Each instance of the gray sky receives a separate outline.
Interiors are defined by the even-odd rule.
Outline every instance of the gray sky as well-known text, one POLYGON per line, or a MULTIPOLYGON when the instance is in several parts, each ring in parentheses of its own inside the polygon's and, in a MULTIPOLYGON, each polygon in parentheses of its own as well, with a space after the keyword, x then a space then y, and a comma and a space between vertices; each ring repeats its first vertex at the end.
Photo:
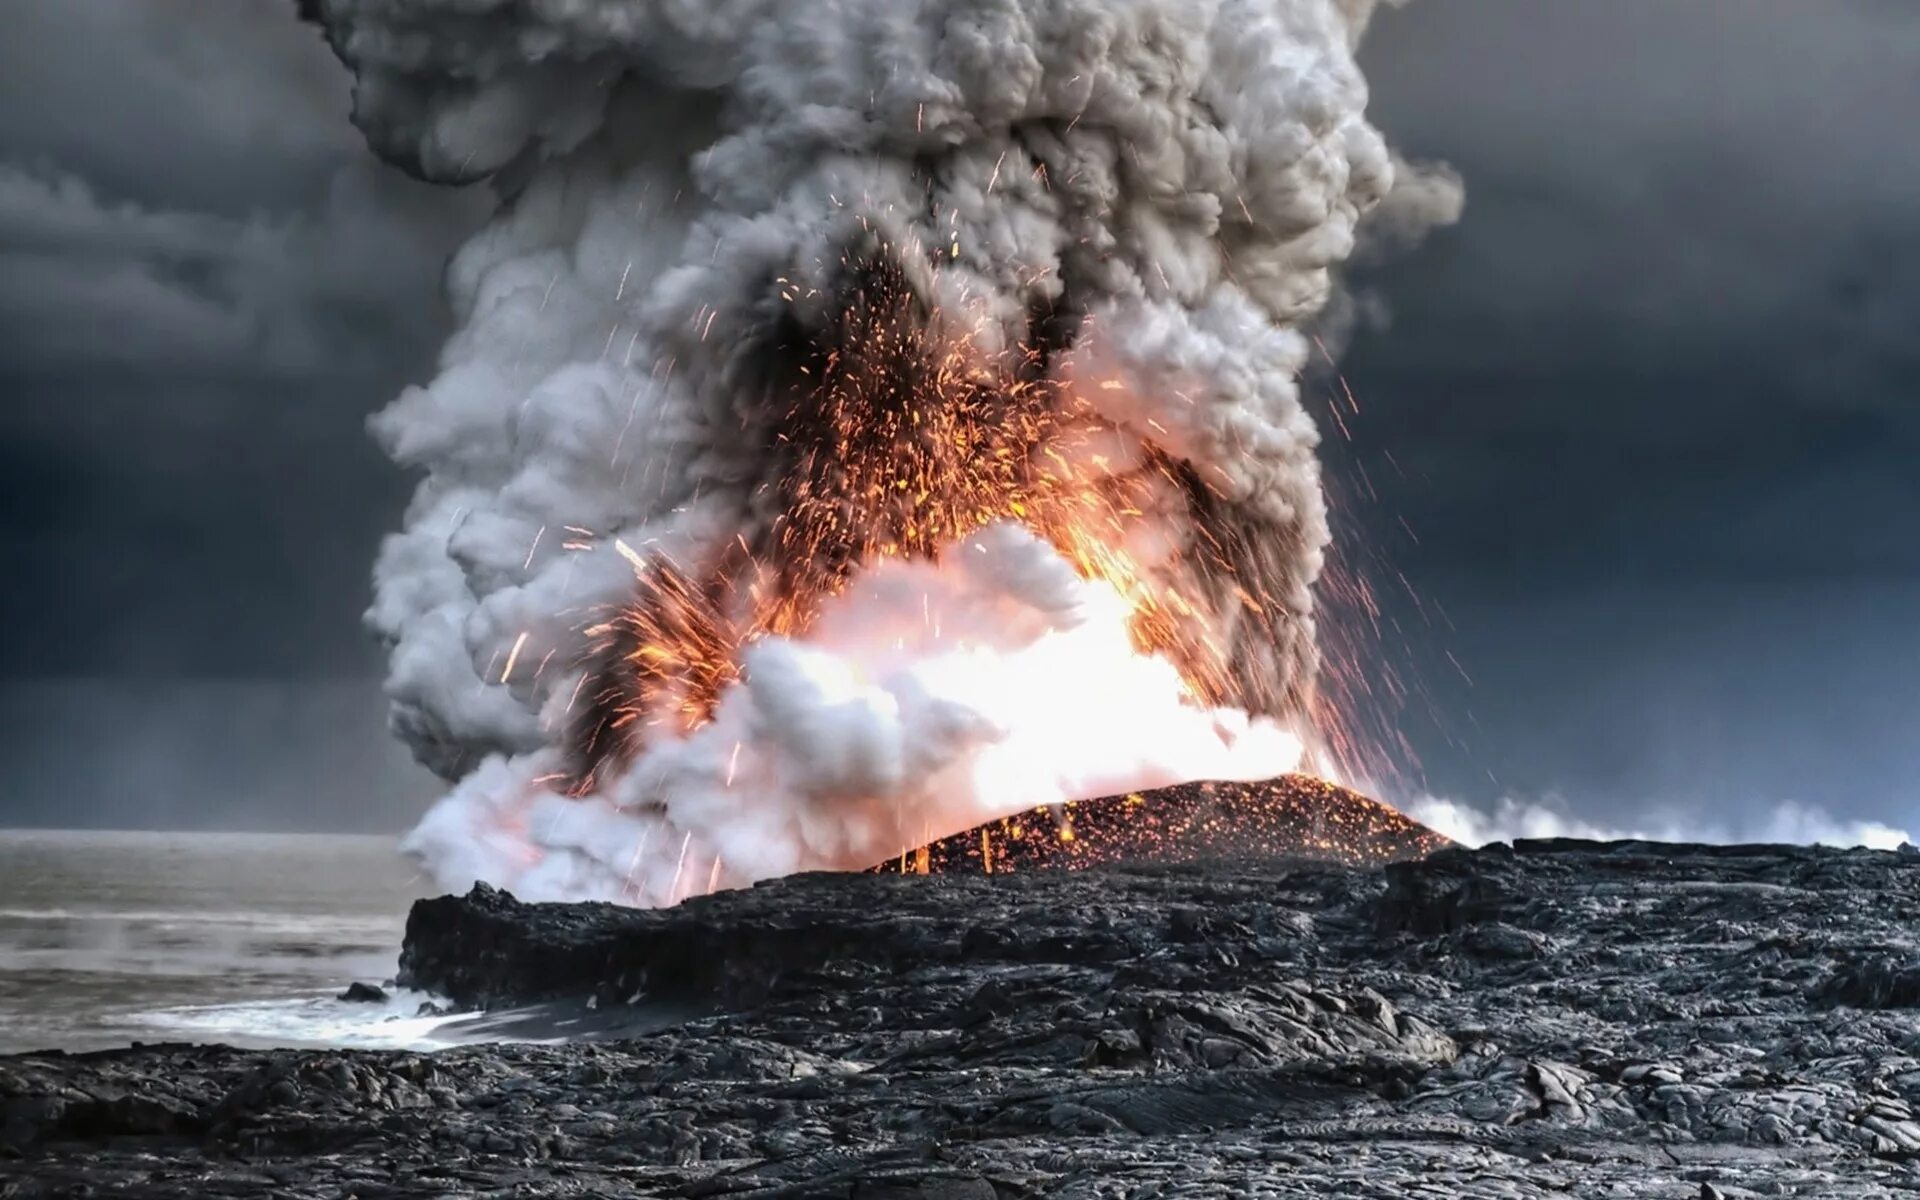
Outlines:
POLYGON ((1353 453, 1383 496, 1369 523, 1393 560, 1459 627, 1422 646, 1425 679, 1464 754, 1430 733, 1420 738, 1435 790, 1473 796, 1497 785, 1528 797, 1556 792, 1597 817, 1650 804, 1717 811, 1798 798, 1848 814, 1910 822, 1920 802, 1920 407, 1913 394, 1920 363, 1920 167, 1910 133, 1920 120, 1920 9, 1901 3, 1717 0, 1663 5, 1574 0, 1430 0, 1382 21, 1368 55, 1378 120, 1409 153, 1447 158, 1469 181, 1468 219, 1371 281, 1394 309, 1393 328, 1358 342, 1345 368, 1363 402, 1353 453), (1435 651, 1446 642, 1474 681, 1471 689, 1435 651), (1391 534, 1383 513, 1404 514, 1419 540, 1391 534))
POLYGON ((444 258, 474 220, 474 201, 415 185, 374 162, 348 120, 348 79, 290 3, 174 0, 162 7, 123 0, 23 0, 0 11, 0 548, 13 580, 0 596, 0 700, 8 766, 0 823, 401 827, 433 789, 385 735, 379 653, 359 628, 372 552, 411 486, 367 441, 363 418, 427 368, 444 333, 437 283, 444 258))
MULTIPOLYGON (((1467 219, 1361 282, 1391 307, 1391 323, 1360 335, 1343 367, 1362 404, 1328 462, 1355 544, 1404 573, 1416 594, 1382 659, 1411 659, 1427 699, 1404 718, 1434 791, 1467 799, 1555 796, 1597 818, 1657 805, 1723 813, 1792 797, 1901 824, 1920 811, 1920 406, 1912 402, 1920 322, 1919 10, 1904 0, 1703 0, 1661 5, 1599 0, 1427 0, 1381 17, 1366 53, 1378 121, 1408 154, 1451 161, 1469 182, 1467 219)), ((365 439, 363 418, 429 367, 444 328, 435 290, 446 253, 475 222, 477 197, 432 191, 376 165, 347 121, 347 79, 289 1, 19 0, 0 9, 0 546, 12 580, 0 597, 0 728, 8 743, 0 822, 400 828, 433 791, 382 733, 378 653, 358 628, 372 552, 410 486, 365 439)))

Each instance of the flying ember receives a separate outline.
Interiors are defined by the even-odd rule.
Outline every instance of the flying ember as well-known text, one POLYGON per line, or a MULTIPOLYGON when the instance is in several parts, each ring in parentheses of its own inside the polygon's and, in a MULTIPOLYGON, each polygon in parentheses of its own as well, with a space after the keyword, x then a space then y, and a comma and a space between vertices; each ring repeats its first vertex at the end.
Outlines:
MULTIPOLYGON (((766 635, 805 639, 826 600, 841 593, 864 567, 882 559, 937 560, 995 522, 1016 523, 1042 538, 1084 579, 1109 589, 1124 607, 1133 651, 1164 656, 1178 668, 1189 700, 1275 714, 1289 705, 1270 678, 1235 679, 1217 625, 1219 595, 1203 591, 1202 580, 1229 580, 1226 600, 1261 626, 1295 619, 1241 563, 1252 563, 1232 528, 1215 529, 1171 555, 1153 535, 1151 514, 1185 504, 1184 518, 1202 528, 1210 511, 1205 482, 1165 452, 1104 421, 1094 407, 1049 375, 1046 316, 1035 320, 1031 339, 998 354, 987 353, 963 330, 944 329, 889 257, 849 266, 851 302, 829 339, 778 347, 789 368, 789 403, 743 433, 779 448, 780 470, 756 495, 776 508, 751 541, 736 537, 694 569, 665 555, 629 554, 637 574, 636 597, 610 619, 590 626, 595 661, 572 733, 575 793, 590 793, 602 772, 622 770, 652 737, 684 735, 709 722, 725 688, 739 680, 743 648, 766 635), (1149 569, 1141 553, 1166 556, 1149 569)), ((930 594, 921 598, 922 631, 940 640, 939 616, 930 594)))
POLYGON ((825 7, 748 1, 719 22, 632 0, 516 7, 514 21, 475 25, 459 0, 319 1, 331 44, 357 74, 355 121, 380 153, 423 178, 492 184, 502 205, 446 273, 457 328, 435 377, 372 422, 393 458, 424 475, 404 528, 382 547, 369 623, 388 644, 393 727, 452 787, 407 842, 446 887, 484 878, 530 898, 596 897, 649 905, 806 868, 858 869, 1030 808, 1210 779, 1258 780, 1353 753, 1337 710, 1365 676, 1343 668, 1323 692, 1315 601, 1330 542, 1314 424, 1299 392, 1337 269, 1376 217, 1395 239, 1455 215, 1457 187, 1394 158, 1365 116, 1366 86, 1353 57, 1373 5, 1366 0, 1011 0, 853 0, 825 7))

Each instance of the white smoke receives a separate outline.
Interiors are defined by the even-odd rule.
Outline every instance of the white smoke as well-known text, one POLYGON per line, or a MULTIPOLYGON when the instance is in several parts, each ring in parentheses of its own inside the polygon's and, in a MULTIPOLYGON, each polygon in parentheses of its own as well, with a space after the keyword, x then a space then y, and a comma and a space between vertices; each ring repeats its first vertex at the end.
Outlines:
POLYGON ((1450 800, 1427 797, 1402 806, 1406 814, 1456 842, 1473 847, 1518 839, 1571 838, 1601 841, 1628 840, 1718 844, 1786 844, 1893 849, 1913 840, 1909 832, 1877 822, 1838 818, 1814 805, 1785 800, 1766 812, 1732 822, 1705 820, 1693 814, 1653 814, 1628 826, 1616 827, 1584 821, 1553 805, 1504 798, 1489 809, 1450 800))
MULTIPOLYGON (((1299 694, 1314 670, 1311 594, 1328 538, 1312 424, 1297 395, 1314 321, 1366 215, 1392 192, 1396 163, 1364 114, 1367 89, 1352 56, 1371 0, 320 0, 311 6, 356 79, 354 119, 378 152, 423 177, 455 183, 491 178, 504 200, 496 219, 452 261, 446 288, 459 325, 433 382, 404 394, 372 424, 393 459, 425 475, 400 531, 381 550, 369 623, 391 646, 392 723, 425 763, 458 785, 410 841, 448 885, 487 877, 539 895, 607 895, 650 903, 802 867, 858 865, 987 815, 1050 800, 1209 775, 1269 774, 1290 765, 1298 747, 1270 722, 1187 707, 1171 666, 1133 653, 1110 602, 1042 545, 996 530, 928 565, 885 564, 833 603, 804 645, 768 639, 749 650, 746 677, 698 734, 653 745, 587 801, 562 800, 540 782, 561 769, 556 741, 582 680, 583 628, 635 586, 622 545, 696 562, 766 527, 770 330, 784 322, 819 334, 843 308, 843 261, 861 239, 893 248, 919 299, 986 352, 1021 345, 1037 309, 1070 315, 1082 332, 1045 368, 1111 435, 1101 470, 1136 472, 1149 449, 1184 463, 1207 491, 1213 528, 1200 532, 1170 498, 1157 519, 1162 571, 1204 534, 1233 560, 1209 614, 1249 695, 1299 694), (886 636, 940 610, 940 636, 886 636)), ((1451 178, 1431 172, 1392 213, 1393 235, 1458 212, 1451 178)))
POLYGON ((1118 595, 1082 579, 1044 543, 1018 527, 997 524, 969 540, 941 564, 885 560, 832 600, 805 643, 767 637, 748 649, 746 682, 728 692, 713 721, 687 737, 657 741, 599 795, 567 799, 536 781, 557 766, 551 755, 489 760, 434 809, 406 843, 451 885, 485 878, 532 899, 589 898, 660 905, 712 889, 810 869, 858 869, 985 820, 1068 799, 1207 778, 1259 779, 1293 769, 1300 742, 1269 722, 1190 706, 1177 673, 1166 661, 1133 653, 1118 595))

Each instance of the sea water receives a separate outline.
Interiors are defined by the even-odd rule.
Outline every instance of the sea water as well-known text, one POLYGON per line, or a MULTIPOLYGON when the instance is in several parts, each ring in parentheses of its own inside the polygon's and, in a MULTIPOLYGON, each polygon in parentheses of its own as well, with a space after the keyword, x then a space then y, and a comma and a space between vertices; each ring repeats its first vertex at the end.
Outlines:
POLYGON ((420 994, 397 994, 386 1004, 348 1004, 334 998, 352 980, 383 983, 393 977, 409 904, 433 889, 397 852, 393 838, 294 834, 20 831, 0 830, 0 1052, 40 1049, 84 1050, 155 1041, 219 1042, 256 1046, 414 1046, 431 1044, 444 1019, 419 1018, 420 994))

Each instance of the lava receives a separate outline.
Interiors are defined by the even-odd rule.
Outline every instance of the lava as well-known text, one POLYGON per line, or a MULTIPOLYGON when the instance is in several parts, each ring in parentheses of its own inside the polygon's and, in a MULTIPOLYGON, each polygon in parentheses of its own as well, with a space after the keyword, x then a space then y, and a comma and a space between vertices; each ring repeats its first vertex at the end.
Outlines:
MULTIPOLYGON (((1236 530, 1232 511, 1189 463, 1098 418, 1079 388, 1057 381, 1048 361, 1072 340, 1072 324, 1055 313, 1035 313, 1024 344, 992 354, 917 295, 898 259, 885 250, 866 260, 847 259, 846 302, 824 336, 790 326, 769 354, 788 368, 772 386, 790 401, 745 434, 765 440, 782 466, 754 499, 769 514, 695 567, 619 544, 637 576, 632 600, 586 631, 594 643, 582 710, 572 722, 570 794, 584 797, 660 738, 684 737, 708 724, 727 689, 741 680, 746 649, 766 636, 805 639, 826 602, 871 564, 888 560, 938 561, 995 522, 1017 523, 1049 544, 1083 580, 1104 585, 1123 601, 1134 653, 1164 658, 1178 670, 1188 703, 1321 727, 1320 752, 1335 766, 1359 757, 1342 712, 1298 684, 1238 662, 1230 628, 1250 629, 1257 645, 1278 644, 1278 626, 1301 616, 1261 582, 1260 556, 1236 530), (1184 557, 1170 552, 1156 528, 1173 519, 1199 531, 1184 557)), ((1172 860, 1228 854, 1287 855, 1370 863, 1420 856, 1446 840, 1360 794, 1303 774, 1257 783, 1197 783, 1102 799, 1080 799, 992 821, 907 851, 877 869, 1006 871, 1151 857, 1172 860)), ((929 606, 919 617, 939 642, 939 614, 929 606)), ((740 746, 734 745, 724 780, 732 788, 740 746)))
POLYGON ((410 389, 371 425, 390 458, 423 476, 400 532, 382 543, 368 625, 387 644, 393 728, 450 787, 406 845, 449 888, 480 879, 526 894, 656 905, 795 872, 850 869, 1034 807, 1210 779, 1261 780, 1304 769, 1339 779, 1383 779, 1345 723, 1348 697, 1393 699, 1395 686, 1316 629, 1316 588, 1338 601, 1320 431, 1301 388, 1342 264, 1378 230, 1385 246, 1458 216, 1458 188, 1447 171, 1410 166, 1367 119, 1368 85, 1355 57, 1372 5, 1345 0, 1198 6, 1178 0, 1096 4, 1065 23, 1050 3, 778 5, 745 20, 686 22, 654 4, 517 5, 515 21, 489 23, 444 0, 321 5, 331 44, 357 75, 355 118, 377 151, 423 179, 467 185, 491 177, 503 202, 446 273, 456 332, 431 383, 410 389))
MULTIPOLYGON (((571 792, 581 796, 633 760, 653 738, 682 736, 708 723, 725 689, 740 678, 743 650, 765 636, 805 638, 826 600, 840 593, 862 569, 885 559, 938 560, 996 521, 1017 523, 1047 541, 1082 578, 1109 586, 1126 603, 1135 652, 1164 657, 1178 668, 1194 705, 1303 722, 1315 707, 1308 688, 1243 660, 1245 645, 1277 646, 1281 627, 1304 619, 1305 606, 1264 579, 1263 557, 1236 526, 1233 509, 1188 462, 1099 418, 1083 389, 1055 378, 1050 361, 1071 344, 1076 325, 1057 312, 1035 312, 1024 343, 998 353, 981 346, 960 320, 919 297, 894 251, 847 258, 846 302, 824 334, 788 322, 767 356, 786 365, 769 387, 789 402, 743 419, 743 436, 758 439, 781 466, 752 499, 760 516, 703 562, 684 564, 661 552, 619 547, 636 569, 635 593, 625 606, 588 626, 588 669, 570 725, 571 792), (1163 528, 1174 520, 1199 531, 1191 550, 1177 551, 1163 528)), ((1123 385, 1105 379, 1090 386, 1108 392, 1123 385)))
POLYGON ((1419 858, 1452 844, 1447 838, 1363 794, 1311 776, 1291 775, 1254 783, 1202 782, 1050 807, 994 821, 923 846, 872 868, 877 873, 1004 873, 1040 869, 1075 869, 1133 861, 1192 862, 1244 858, 1298 858, 1370 866, 1419 858))

